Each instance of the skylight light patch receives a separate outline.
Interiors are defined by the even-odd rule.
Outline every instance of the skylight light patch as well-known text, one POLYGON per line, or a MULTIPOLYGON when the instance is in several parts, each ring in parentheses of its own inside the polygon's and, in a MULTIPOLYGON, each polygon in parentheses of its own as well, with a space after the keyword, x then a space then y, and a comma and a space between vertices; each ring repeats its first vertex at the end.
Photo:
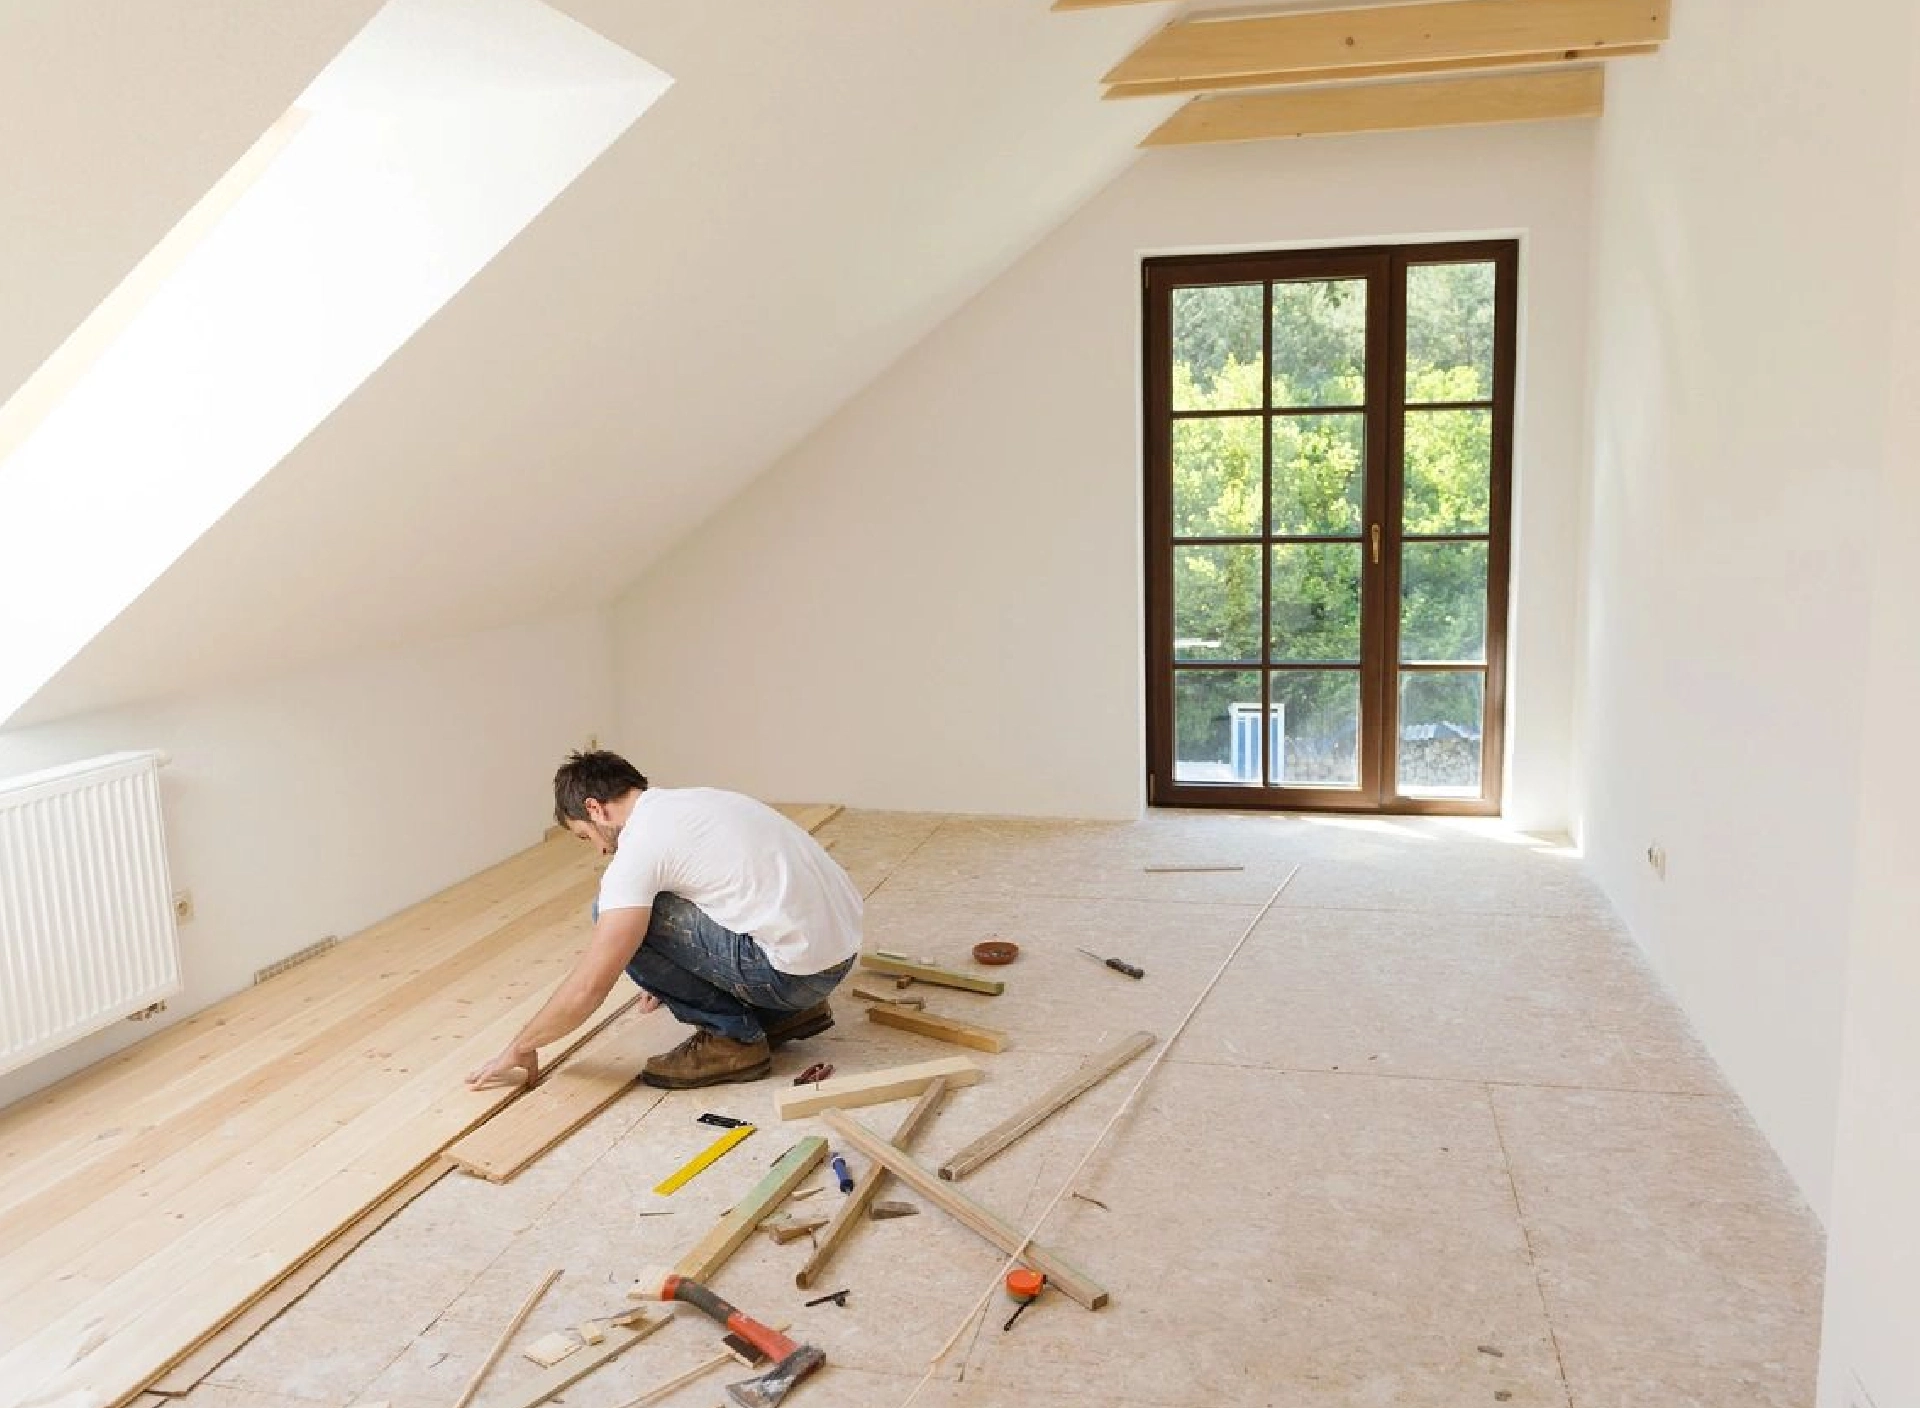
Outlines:
POLYGON ((672 83, 664 73, 534 0, 391 0, 313 82, 286 117, 0 411, 0 722, 13 713, 302 440, 639 117, 672 83))

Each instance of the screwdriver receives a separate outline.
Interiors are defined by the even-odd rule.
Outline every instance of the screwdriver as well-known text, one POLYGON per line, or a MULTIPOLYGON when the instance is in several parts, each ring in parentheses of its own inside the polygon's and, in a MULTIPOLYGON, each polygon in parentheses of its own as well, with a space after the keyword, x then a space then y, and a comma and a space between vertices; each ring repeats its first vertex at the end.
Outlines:
POLYGON ((1081 946, 1078 951, 1101 962, 1106 966, 1134 979, 1144 978, 1144 970, 1117 957, 1104 957, 1081 946))

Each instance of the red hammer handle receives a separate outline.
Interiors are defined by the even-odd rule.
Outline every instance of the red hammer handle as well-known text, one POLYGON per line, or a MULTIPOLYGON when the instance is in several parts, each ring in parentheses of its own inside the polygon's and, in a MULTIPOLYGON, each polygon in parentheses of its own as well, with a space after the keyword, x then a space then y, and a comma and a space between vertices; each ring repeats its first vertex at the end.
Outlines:
POLYGON ((701 1283, 677 1276, 669 1276, 661 1296, 663 1300, 682 1302, 693 1306, 776 1361, 784 1360, 800 1347, 797 1343, 785 1335, 747 1316, 701 1283))

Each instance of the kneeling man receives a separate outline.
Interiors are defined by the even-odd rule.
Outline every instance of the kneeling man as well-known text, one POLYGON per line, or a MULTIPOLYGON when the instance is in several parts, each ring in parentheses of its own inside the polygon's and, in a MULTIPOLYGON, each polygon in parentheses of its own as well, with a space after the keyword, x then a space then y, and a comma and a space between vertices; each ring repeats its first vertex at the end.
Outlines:
POLYGON ((554 779, 556 820, 612 858, 601 881, 592 940, 573 970, 507 1049, 467 1078, 475 1090, 506 1083, 517 1068, 529 1083, 538 1078, 538 1049, 570 1033, 596 1011, 623 971, 642 989, 641 1011, 664 1005, 695 1032, 677 1047, 647 1060, 641 1077, 650 1085, 677 1089, 756 1079, 770 1070, 770 1048, 823 1031, 833 1023, 827 996, 852 967, 861 938, 862 899, 846 874, 807 832, 757 800, 719 789, 649 789, 647 779, 625 759, 604 751, 571 755, 554 779))

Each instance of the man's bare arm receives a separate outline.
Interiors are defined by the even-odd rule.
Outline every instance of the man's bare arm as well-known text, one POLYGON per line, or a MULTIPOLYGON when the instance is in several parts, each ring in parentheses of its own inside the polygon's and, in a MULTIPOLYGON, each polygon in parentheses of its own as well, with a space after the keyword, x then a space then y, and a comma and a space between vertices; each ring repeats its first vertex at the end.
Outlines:
POLYGON ((539 1079, 538 1049, 562 1038, 585 1022, 600 1007, 645 937, 651 913, 650 907, 602 911, 586 950, 539 1011, 500 1054, 470 1074, 466 1081, 475 1091, 511 1082, 512 1071, 521 1070, 528 1085, 539 1079))

